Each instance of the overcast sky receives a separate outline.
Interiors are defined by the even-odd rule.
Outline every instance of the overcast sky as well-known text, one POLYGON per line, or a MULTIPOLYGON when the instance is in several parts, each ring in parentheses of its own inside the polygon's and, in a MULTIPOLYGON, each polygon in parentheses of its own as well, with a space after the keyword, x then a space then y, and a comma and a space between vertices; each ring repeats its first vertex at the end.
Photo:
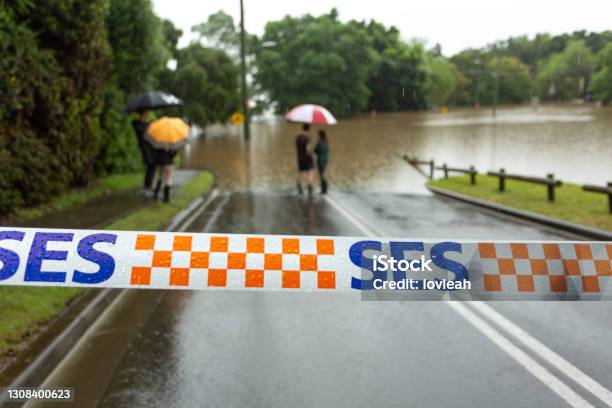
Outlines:
MULTIPOLYGON (((426 40, 430 45, 441 43, 444 55, 450 55, 468 47, 478 47, 494 41, 522 34, 532 35, 538 32, 560 33, 583 29, 590 31, 601 31, 612 28, 612 0, 419 0, 377 0, 373 1, 361 0, 244 0, 246 28, 250 33, 261 34, 267 21, 279 19, 288 14, 297 16, 309 13, 316 15, 328 12, 332 7, 337 7, 342 21, 353 19, 373 19, 399 28, 404 39, 418 38, 426 40)), ((172 21, 188 35, 192 25, 206 20, 208 15, 222 9, 239 21, 239 0, 212 1, 200 0, 153 0, 157 14, 172 21)), ((184 37, 182 44, 188 43, 190 38, 184 37)))

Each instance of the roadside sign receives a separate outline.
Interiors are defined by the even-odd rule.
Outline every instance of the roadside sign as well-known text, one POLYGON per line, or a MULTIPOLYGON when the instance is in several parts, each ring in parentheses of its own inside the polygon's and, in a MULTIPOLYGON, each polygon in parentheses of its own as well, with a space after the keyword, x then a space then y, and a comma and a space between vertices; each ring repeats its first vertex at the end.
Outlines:
POLYGON ((230 116, 230 120, 233 124, 238 126, 244 123, 245 119, 245 118, 244 114, 239 111, 236 112, 230 116))

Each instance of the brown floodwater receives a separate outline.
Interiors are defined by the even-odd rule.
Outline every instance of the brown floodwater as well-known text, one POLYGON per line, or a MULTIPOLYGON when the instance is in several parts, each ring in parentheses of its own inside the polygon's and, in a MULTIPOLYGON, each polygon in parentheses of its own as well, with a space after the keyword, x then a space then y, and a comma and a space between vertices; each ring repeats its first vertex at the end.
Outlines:
MULTIPOLYGON (((612 180, 612 108, 600 108, 590 105, 553 105, 541 107, 536 113, 530 107, 502 108, 494 118, 490 110, 475 111, 470 109, 455 110, 449 113, 419 112, 366 115, 361 117, 341 120, 338 125, 327 128, 330 141, 330 162, 328 173, 332 184, 340 188, 403 192, 423 192, 423 176, 406 164, 400 157, 405 154, 425 160, 434 159, 439 166, 444 163, 456 167, 468 167, 473 164, 479 172, 485 172, 503 167, 510 173, 543 177, 548 173, 554 173, 557 178, 569 182, 602 185, 612 180)), ((293 187, 295 171, 294 136, 299 132, 299 125, 287 123, 279 119, 253 123, 251 141, 243 141, 240 127, 214 127, 207 129, 205 136, 195 139, 185 150, 183 163, 186 167, 212 169, 222 187, 234 190, 286 189, 293 187)))

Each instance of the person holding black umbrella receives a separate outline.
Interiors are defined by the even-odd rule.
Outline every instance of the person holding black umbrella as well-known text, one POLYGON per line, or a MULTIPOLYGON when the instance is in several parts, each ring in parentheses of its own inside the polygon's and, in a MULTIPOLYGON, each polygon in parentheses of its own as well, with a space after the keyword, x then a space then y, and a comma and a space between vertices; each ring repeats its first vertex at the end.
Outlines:
POLYGON ((132 122, 132 126, 135 132, 139 149, 141 153, 142 159, 145 166, 144 189, 144 194, 151 197, 153 193, 152 186, 156 171, 155 152, 153 147, 149 142, 145 140, 145 135, 149 126, 149 111, 143 110, 138 113, 139 117, 132 122))
POLYGON ((155 147, 148 141, 144 139, 149 127, 149 110, 166 108, 180 106, 184 103, 175 96, 161 91, 154 91, 142 94, 132 98, 129 100, 125 109, 126 112, 138 112, 139 117, 132 122, 132 125, 136 134, 138 145, 146 168, 144 182, 144 191, 147 196, 153 196, 153 191, 152 187, 157 165, 157 155, 155 147))

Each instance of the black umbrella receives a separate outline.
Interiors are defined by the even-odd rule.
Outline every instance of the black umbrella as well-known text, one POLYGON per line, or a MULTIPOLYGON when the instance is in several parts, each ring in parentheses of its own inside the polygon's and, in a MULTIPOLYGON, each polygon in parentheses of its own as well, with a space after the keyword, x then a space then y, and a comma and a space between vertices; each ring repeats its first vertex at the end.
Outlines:
POLYGON ((159 91, 155 91, 139 95, 129 100, 125 109, 126 112, 134 112, 168 107, 179 106, 183 105, 183 103, 180 99, 173 95, 159 91))

